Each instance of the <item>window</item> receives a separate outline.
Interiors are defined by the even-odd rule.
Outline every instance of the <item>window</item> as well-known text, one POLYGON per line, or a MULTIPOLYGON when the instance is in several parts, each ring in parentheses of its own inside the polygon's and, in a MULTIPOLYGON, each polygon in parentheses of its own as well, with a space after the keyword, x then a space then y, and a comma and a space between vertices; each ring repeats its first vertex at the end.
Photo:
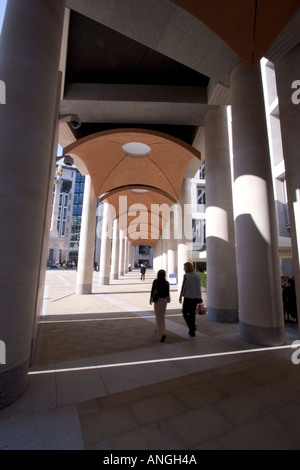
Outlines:
POLYGON ((204 161, 199 170, 199 176, 198 174, 199 179, 201 179, 205 180, 205 163, 204 161))
POLYGON ((198 187, 197 190, 197 212, 199 212, 204 213, 206 208, 206 194, 205 187, 198 187))
POLYGON ((204 251, 206 248, 206 225, 205 220, 199 219, 201 220, 197 220, 193 219, 192 223, 193 233, 193 251, 204 251))

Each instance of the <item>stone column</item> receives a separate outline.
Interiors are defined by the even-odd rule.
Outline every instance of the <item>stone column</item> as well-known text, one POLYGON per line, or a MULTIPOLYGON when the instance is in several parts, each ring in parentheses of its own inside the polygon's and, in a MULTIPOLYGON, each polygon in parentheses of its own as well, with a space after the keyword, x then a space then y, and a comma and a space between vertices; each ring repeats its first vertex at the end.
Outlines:
POLYGON ((157 270, 162 269, 162 240, 163 239, 159 238, 156 245, 156 271, 159 271, 157 270))
POLYGON ((298 319, 300 315, 300 209, 300 165, 299 146, 300 116, 300 43, 294 48, 288 54, 275 62, 275 68, 279 105, 282 142, 284 156, 286 183, 288 199, 290 225, 293 259, 293 264, 297 298, 297 305, 298 319))
POLYGON ((250 71, 245 65, 240 64, 232 71, 231 78, 232 125, 233 132, 234 200, 236 239, 236 247, 239 302, 240 333, 242 338, 250 342, 269 346, 283 344, 285 340, 283 318, 276 218, 271 169, 260 67, 250 71))
POLYGON ((53 262, 59 261, 59 252, 60 248, 59 241, 59 236, 57 228, 59 209, 60 196, 60 192, 62 184, 62 181, 59 176, 54 182, 55 188, 51 220, 51 224, 49 236, 49 240, 51 244, 51 249, 53 246, 53 262))
POLYGON ((157 255, 158 249, 158 240, 154 248, 153 253, 153 269, 156 273, 157 271, 158 259, 157 255))
POLYGON ((114 219, 113 226, 113 231, 112 250, 112 254, 111 271, 110 276, 111 280, 115 280, 118 279, 119 254, 119 223, 118 219, 114 219))
POLYGON ((128 239, 126 235, 124 242, 124 274, 127 274, 128 272, 128 239))
POLYGON ((56 232, 57 234, 57 227, 59 208, 60 194, 62 183, 62 181, 59 176, 55 181, 54 186, 55 184, 55 190, 53 203, 53 207, 52 214, 50 231, 56 232))
POLYGON ((178 256, 178 289, 180 292, 184 274, 183 266, 185 262, 191 261, 192 247, 192 219, 191 196, 191 179, 186 177, 183 182, 179 204, 178 211, 178 229, 180 230, 181 238, 182 239, 178 239, 178 246, 177 250, 178 256))
POLYGON ((119 233, 119 273, 119 278, 124 275, 124 235, 123 230, 120 230, 119 233))
POLYGON ((167 273, 168 265, 168 240, 167 240, 163 238, 161 239, 162 247, 162 259, 161 263, 162 269, 164 269, 167 273))
POLYGON ((57 120, 56 112, 59 59, 64 16, 65 0, 22 1, 10 0, 7 5, 0 41, 0 60, 1 80, 6 84, 6 104, 0 105, 1 150, 0 169, 0 218, 8 222, 2 225, 0 233, 1 260, 0 267, 0 340, 4 342, 6 347, 6 364, 0 364, 0 408, 7 406, 23 394, 27 386, 27 376, 37 302, 40 265, 43 247, 45 220, 47 208, 49 181, 53 166, 53 142, 57 120))
MULTIPOLYGON (((170 237, 168 241, 168 249, 167 253, 168 261, 167 259, 168 267, 168 275, 175 275, 176 277, 176 284, 178 280, 177 277, 177 242, 175 239, 175 219, 174 212, 172 209, 170 212, 170 237)), ((174 208, 174 206, 171 207, 174 208)))
POLYGON ((107 285, 109 284, 111 265, 111 250, 112 228, 112 222, 110 214, 109 205, 107 202, 104 202, 103 217, 102 227, 101 242, 100 262, 99 275, 99 285, 107 285))
POLYGON ((234 226, 231 169, 227 111, 227 107, 220 107, 209 112, 205 118, 205 140, 206 184, 206 238, 207 260, 207 310, 209 320, 220 322, 238 322, 238 301, 234 226))
POLYGON ((89 294, 92 292, 93 273, 94 258, 95 242, 96 216, 97 202, 92 185, 91 177, 88 174, 85 178, 85 183, 83 205, 81 226, 79 248, 78 260, 77 277, 76 294, 80 295, 89 294))
POLYGON ((134 248, 130 241, 129 243, 129 247, 128 245, 129 253, 129 261, 131 265, 131 267, 133 270, 135 261, 134 256, 134 248))
POLYGON ((167 258, 168 274, 175 274, 175 268, 174 237, 174 214, 171 210, 170 213, 170 218, 168 222, 168 233, 169 235, 167 241, 166 239, 167 245, 167 258))

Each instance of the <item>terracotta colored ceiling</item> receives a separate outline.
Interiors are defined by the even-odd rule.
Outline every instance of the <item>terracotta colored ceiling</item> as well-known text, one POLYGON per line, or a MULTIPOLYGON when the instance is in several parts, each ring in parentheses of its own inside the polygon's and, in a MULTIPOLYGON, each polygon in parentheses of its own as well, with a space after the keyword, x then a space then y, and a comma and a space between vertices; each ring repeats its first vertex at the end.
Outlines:
POLYGON ((217 34, 234 50, 249 68, 254 68, 264 55, 275 39, 291 18, 299 8, 299 0, 209 0, 170 0, 196 17, 217 34))
POLYGON ((121 191, 115 192, 107 197, 106 201, 114 208, 115 214, 119 221, 119 228, 127 233, 128 238, 134 247, 141 244, 142 239, 146 245, 155 246, 162 232, 164 225, 168 219, 169 211, 172 201, 168 197, 150 189, 147 193, 136 193, 129 189, 121 191))
POLYGON ((184 176, 189 164, 194 158, 198 158, 200 163, 200 152, 189 145, 175 138, 157 132, 135 129, 120 129, 97 133, 81 139, 69 145, 63 149, 63 154, 74 154, 82 160, 91 178, 95 194, 101 202, 105 200, 115 208, 116 215, 119 219, 120 227, 126 234, 134 246, 143 244, 153 246, 157 243, 164 222, 162 212, 155 216, 158 205, 164 204, 170 206, 179 200, 184 176), (133 157, 125 153, 121 147, 129 142, 140 142, 149 146, 152 150, 146 156, 138 157, 133 157), (132 190, 147 190, 147 193, 137 193, 132 190), (155 224, 151 224, 151 210, 155 220, 155 224))

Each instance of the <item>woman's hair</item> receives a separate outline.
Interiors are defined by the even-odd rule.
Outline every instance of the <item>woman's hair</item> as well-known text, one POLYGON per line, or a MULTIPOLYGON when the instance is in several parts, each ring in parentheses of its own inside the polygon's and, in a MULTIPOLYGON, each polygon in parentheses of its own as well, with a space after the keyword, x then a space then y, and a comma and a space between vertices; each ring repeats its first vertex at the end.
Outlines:
POLYGON ((165 281, 166 275, 166 271, 162 269, 158 271, 157 274, 157 279, 160 281, 165 281))
POLYGON ((192 263, 188 262, 184 263, 184 268, 185 272, 194 272, 194 269, 192 263))

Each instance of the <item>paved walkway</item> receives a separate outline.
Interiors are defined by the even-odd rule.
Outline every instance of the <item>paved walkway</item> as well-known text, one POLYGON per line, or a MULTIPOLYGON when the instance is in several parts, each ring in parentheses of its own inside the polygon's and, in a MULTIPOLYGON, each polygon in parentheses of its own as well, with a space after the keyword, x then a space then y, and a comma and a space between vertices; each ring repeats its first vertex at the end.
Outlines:
POLYGON ((280 349, 263 348, 241 341, 237 325, 216 324, 208 321, 206 317, 198 317, 196 338, 190 338, 180 310, 177 291, 173 286, 167 313, 167 340, 161 344, 156 337, 153 307, 149 305, 149 294, 154 274, 147 271, 145 282, 140 281, 138 272, 134 271, 108 286, 98 286, 98 273, 94 273, 93 295, 79 296, 75 294, 76 272, 65 270, 47 270, 43 315, 34 360, 30 370, 28 391, 17 402, 0 412, 0 449, 30 449, 171 450, 232 449, 300 449, 300 365, 294 365, 291 360, 294 350, 289 346, 298 336, 298 326, 286 324, 286 345, 280 349))

